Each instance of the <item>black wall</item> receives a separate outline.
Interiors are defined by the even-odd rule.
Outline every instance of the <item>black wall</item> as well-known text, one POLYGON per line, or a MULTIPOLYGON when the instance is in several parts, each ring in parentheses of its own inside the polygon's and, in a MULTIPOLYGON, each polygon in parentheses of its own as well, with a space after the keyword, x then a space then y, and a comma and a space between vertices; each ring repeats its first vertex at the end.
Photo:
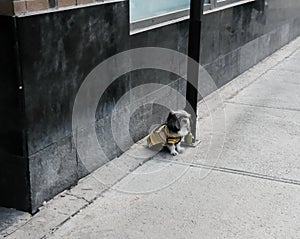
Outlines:
POLYGON ((0 186, 1 195, 0 200, 1 206, 14 207, 18 209, 29 211, 31 210, 30 201, 29 181, 28 170, 28 160, 26 152, 26 136, 24 131, 25 125, 25 117, 23 104, 24 100, 23 91, 18 88, 23 85, 20 76, 18 54, 17 32, 15 29, 15 18, 0 16, 0 103, 0 186))
MULTIPOLYGON (((28 151, 31 191, 31 198, 34 212, 44 200, 48 200, 66 188, 74 184, 82 177, 88 173, 78 159, 74 145, 75 140, 72 135, 72 111, 76 94, 84 79, 94 67, 109 57, 127 49, 129 45, 129 19, 126 2, 98 6, 20 18, 17 21, 20 40, 20 60, 22 64, 22 77, 24 82, 25 102, 25 108, 27 117, 28 151)), ((128 82, 120 80, 111 88, 111 92, 100 103, 98 114, 98 120, 105 119, 113 106, 112 102, 117 102, 118 97, 125 93, 130 87, 128 82)), ((117 156, 116 148, 110 149, 111 158, 117 156)), ((96 167, 104 163, 102 160, 96 167)))
MULTIPOLYGON (((1 196, 1 204, 35 212, 42 202, 51 198, 56 194, 75 183, 88 172, 78 158, 74 144, 76 137, 72 135, 72 110, 76 94, 81 84, 90 71, 101 62, 119 52, 132 48, 149 46, 154 47, 163 47, 187 53, 188 31, 188 20, 130 36, 129 31, 129 11, 128 2, 119 2, 45 14, 16 18, 15 26, 13 18, 0 18, 1 43, 0 48, 1 96, 1 147, 9 156, 1 157, 1 170, 8 168, 1 175, 1 186, 5 192, 11 192, 13 188, 21 188, 18 202, 14 201, 15 195, 5 197, 1 196), (14 49, 14 28, 19 42, 19 49, 14 49), (23 82, 25 88, 21 91, 18 90, 18 82, 23 82), (16 74, 19 65, 21 66, 20 77, 16 74), (7 182, 15 180, 14 184, 7 182)), ((201 63, 212 76, 219 88, 300 34, 300 2, 296 0, 270 0, 264 10, 259 11, 254 2, 205 15, 203 19, 201 50, 201 63)), ((184 94, 185 88, 184 82, 172 73, 157 70, 147 69, 132 72, 121 77, 112 84, 99 102, 95 125, 86 130, 87 136, 92 127, 96 127, 99 142, 105 149, 109 160, 123 153, 113 140, 110 124, 112 110, 120 97, 134 87, 146 83, 154 82, 168 85, 184 94)), ((130 121, 132 138, 137 140, 146 135, 150 125, 162 122, 168 112, 162 107, 155 104, 143 106, 133 113, 130 121)), ((94 169, 105 163, 106 159, 98 159, 94 169)), ((210 93, 211 89, 208 86, 202 97, 210 93)), ((164 93, 161 97, 168 99, 173 97, 164 93)), ((180 102, 174 102, 174 107, 181 107, 180 102)), ((130 103, 121 110, 130 110, 130 103)), ((186 62, 180 62, 178 67, 184 66, 186 62)), ((200 87, 206 87, 200 83, 200 87)))

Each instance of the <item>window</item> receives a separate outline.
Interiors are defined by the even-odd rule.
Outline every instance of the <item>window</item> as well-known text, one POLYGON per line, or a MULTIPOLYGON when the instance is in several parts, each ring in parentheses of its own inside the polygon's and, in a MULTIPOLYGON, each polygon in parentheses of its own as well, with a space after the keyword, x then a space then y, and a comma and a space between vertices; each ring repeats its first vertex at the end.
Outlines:
POLYGON ((163 15, 167 13, 171 13, 177 11, 188 9, 190 4, 190 0, 130 0, 130 13, 131 21, 135 21, 147 18, 163 15))
POLYGON ((217 8, 222 7, 228 5, 234 6, 238 4, 242 4, 243 3, 248 2, 250 1, 234 0, 211 0, 214 1, 214 7, 217 8))
POLYGON ((164 25, 170 24, 172 22, 180 21, 188 19, 189 12, 190 0, 130 0, 130 23, 131 33, 139 32, 159 27, 159 26, 164 25))
MULTIPOLYGON (((148 30, 173 23, 188 19, 189 17, 189 12, 190 0, 130 0, 130 29, 132 34, 148 30)), ((218 11, 218 10, 234 6, 256 0, 204 0, 204 14, 207 14, 213 11, 218 11)))
POLYGON ((206 14, 212 11, 216 11, 227 8, 232 7, 243 4, 249 2, 254 1, 256 0, 204 0, 204 14, 206 14))

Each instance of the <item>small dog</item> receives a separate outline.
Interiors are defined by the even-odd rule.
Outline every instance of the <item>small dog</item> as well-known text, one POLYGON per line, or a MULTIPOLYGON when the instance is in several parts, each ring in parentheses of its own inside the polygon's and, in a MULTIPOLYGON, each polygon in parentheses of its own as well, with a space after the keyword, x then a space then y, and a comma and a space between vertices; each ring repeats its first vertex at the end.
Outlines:
POLYGON ((190 119, 191 115, 182 109, 178 111, 171 111, 168 116, 166 122, 157 128, 153 130, 147 139, 147 143, 150 148, 156 146, 163 146, 167 147, 172 155, 175 156, 179 154, 177 153, 181 153, 185 150, 181 146, 181 142, 183 138, 190 132, 190 119))

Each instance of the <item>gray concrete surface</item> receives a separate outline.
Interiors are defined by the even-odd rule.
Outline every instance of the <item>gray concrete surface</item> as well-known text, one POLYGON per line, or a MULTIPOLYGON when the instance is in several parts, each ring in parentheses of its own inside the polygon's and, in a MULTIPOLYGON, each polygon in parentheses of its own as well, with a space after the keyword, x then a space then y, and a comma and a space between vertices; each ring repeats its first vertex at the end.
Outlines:
POLYGON ((219 160, 215 160, 214 156, 206 155, 207 149, 210 145, 207 141, 212 130, 209 116, 203 119, 199 128, 200 133, 200 137, 204 143, 200 146, 202 154, 194 160, 194 163, 204 164, 261 174, 277 178, 282 178, 300 183, 300 152, 297 145, 300 145, 300 72, 299 64, 300 60, 299 47, 295 52, 268 69, 249 86, 233 96, 224 99, 224 110, 226 117, 226 125, 225 140, 222 155, 219 160))
POLYGON ((8 208, 4 208, 0 207, 0 238, 5 235, 4 232, 5 231, 8 235, 8 233, 12 233, 16 230, 21 226, 25 224, 29 219, 30 221, 31 216, 29 213, 18 211, 14 209, 8 208))
MULTIPOLYGON (((50 238, 177 238, 300 238, 300 219, 299 215, 300 205, 300 186, 290 185, 221 172, 211 171, 205 179, 199 179, 199 168, 189 168, 184 176, 165 189, 152 193, 142 195, 121 193, 111 190, 98 199, 91 205, 57 230, 50 238)), ((137 180, 136 175, 132 174, 122 181, 119 190, 143 190, 146 183, 155 186, 165 183, 165 174, 177 175, 179 168, 185 167, 170 163, 157 178, 143 177, 137 180), (155 178, 155 183, 151 180, 155 178)), ((139 170, 153 169, 157 163, 152 161, 142 166, 139 170)))
POLYGON ((40 212, 12 231, 7 228, 1 232, 4 238, 227 238, 300 238, 300 164, 299 159, 300 123, 300 73, 298 65, 300 58, 300 37, 216 92, 199 104, 198 137, 202 142, 195 148, 187 148, 184 154, 173 157, 164 152, 147 161, 148 152, 141 143, 134 146, 125 154, 110 162, 79 182, 78 186, 64 192, 41 208, 40 212), (224 101, 220 103, 216 99, 220 95, 224 101), (209 112, 206 105, 215 105, 209 112))

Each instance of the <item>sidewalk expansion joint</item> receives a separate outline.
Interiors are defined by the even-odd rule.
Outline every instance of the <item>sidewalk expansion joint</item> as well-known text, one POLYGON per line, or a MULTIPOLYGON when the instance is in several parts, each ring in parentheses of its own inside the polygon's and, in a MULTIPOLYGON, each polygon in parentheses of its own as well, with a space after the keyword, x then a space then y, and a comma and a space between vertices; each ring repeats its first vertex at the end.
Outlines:
POLYGON ((230 101, 224 101, 224 103, 237 105, 248 106, 248 107, 263 108, 269 109, 280 110, 289 111, 300 112, 300 109, 284 107, 278 107, 272 106, 260 105, 250 104, 238 102, 230 101))
POLYGON ((281 69, 276 69, 273 68, 269 70, 271 71, 284 72, 288 72, 298 74, 300 74, 300 71, 293 70, 280 68, 281 69))
POLYGON ((196 163, 186 163, 172 160, 158 159, 163 162, 167 162, 179 165, 188 166, 192 168, 199 168, 226 173, 227 173, 244 176, 249 177, 266 180, 282 183, 290 184, 295 185, 299 185, 300 187, 300 181, 298 180, 289 179, 277 177, 275 176, 271 176, 263 174, 252 172, 241 170, 228 168, 222 167, 212 166, 204 164, 196 163))

